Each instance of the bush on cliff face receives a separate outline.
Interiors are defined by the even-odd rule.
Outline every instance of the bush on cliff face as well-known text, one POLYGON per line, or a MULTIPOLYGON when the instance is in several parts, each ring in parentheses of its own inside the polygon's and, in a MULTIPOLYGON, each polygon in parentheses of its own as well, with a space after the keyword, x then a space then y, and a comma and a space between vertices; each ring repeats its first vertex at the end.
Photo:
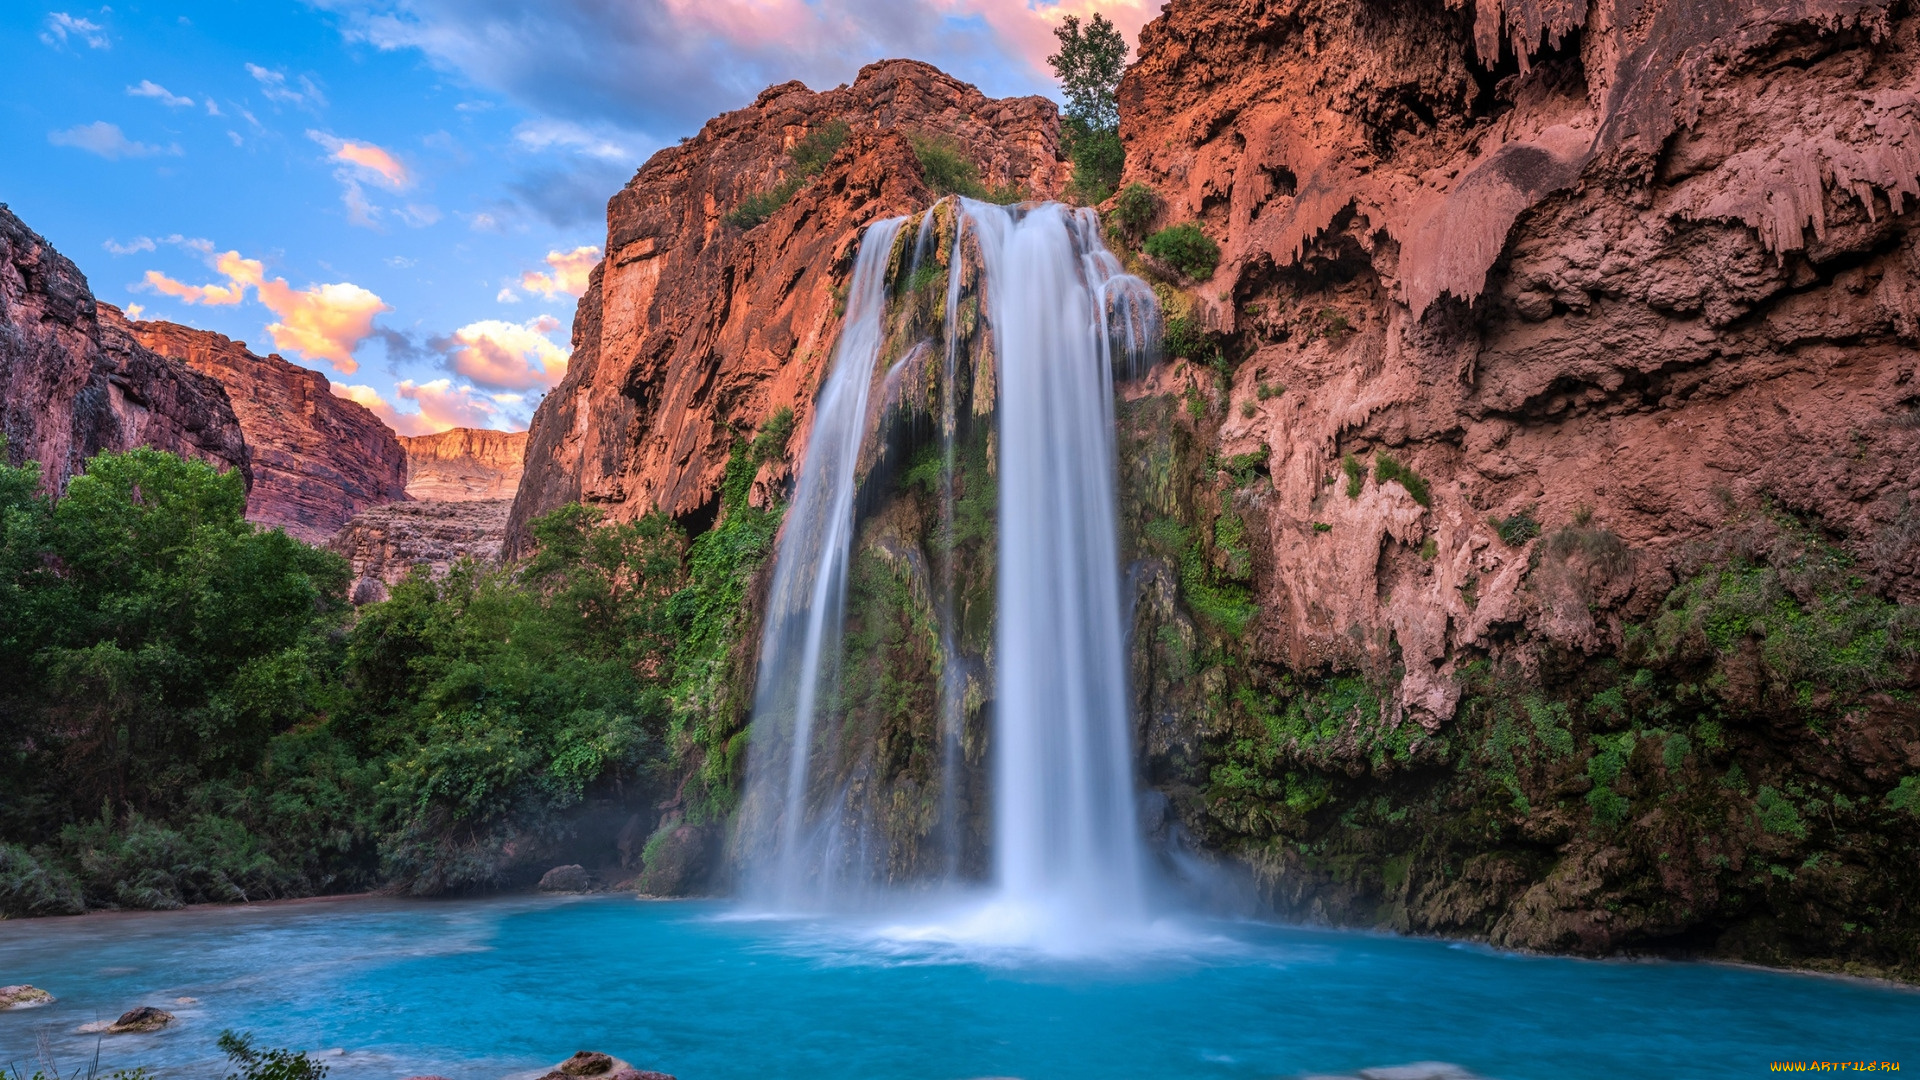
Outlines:
POLYGON ((737 228, 750 229, 766 221, 823 170, 826 165, 845 143, 850 134, 850 126, 843 120, 835 120, 799 140, 787 153, 794 166, 793 173, 772 188, 745 196, 735 208, 723 218, 725 223, 737 228))
POLYGON ((1218 245, 1206 234, 1196 222, 1188 222, 1160 230, 1148 239, 1144 249, 1146 254, 1194 281, 1204 281, 1210 279, 1218 264, 1220 253, 1218 245))
POLYGON ((936 196, 957 195, 981 201, 1004 205, 1020 202, 1028 196, 1019 186, 989 187, 981 180, 978 167, 959 144, 949 136, 934 134, 917 134, 910 138, 925 181, 936 196))

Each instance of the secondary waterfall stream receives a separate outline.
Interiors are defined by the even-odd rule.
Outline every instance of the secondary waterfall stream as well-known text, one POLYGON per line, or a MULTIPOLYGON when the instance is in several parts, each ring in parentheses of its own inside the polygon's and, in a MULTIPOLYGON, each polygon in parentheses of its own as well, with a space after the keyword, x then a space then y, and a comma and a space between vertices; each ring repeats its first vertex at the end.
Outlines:
MULTIPOLYGON (((869 899, 876 885, 902 883, 878 866, 882 810, 914 821, 917 806, 936 819, 919 833, 945 850, 916 885, 960 877, 965 752, 963 699, 976 685, 959 653, 955 483, 963 390, 992 424, 987 470, 997 483, 991 638, 990 768, 986 770, 994 917, 1026 934, 1071 923, 1135 922, 1145 914, 1145 865, 1136 808, 1116 510, 1113 399, 1115 374, 1139 371, 1158 335, 1153 294, 1103 247, 1095 214, 1051 204, 1013 208, 953 199, 936 237, 932 210, 909 235, 905 218, 874 223, 863 238, 850 284, 845 324, 814 417, 794 498, 778 547, 762 642, 741 850, 750 894, 783 909, 815 909, 869 899), (839 644, 847 615, 849 567, 887 438, 880 430, 924 354, 940 397, 928 406, 938 523, 929 533, 925 588, 936 614, 935 748, 928 786, 896 788, 889 803, 877 797, 871 747, 851 748, 832 731, 843 674, 839 644), (918 297, 940 308, 923 341, 910 341, 921 325, 895 310, 918 297), (980 341, 971 379, 962 373, 964 341, 980 341), (946 254, 944 281, 931 275, 930 246, 946 254)), ((892 565, 915 567, 911 556, 890 557, 892 565)))

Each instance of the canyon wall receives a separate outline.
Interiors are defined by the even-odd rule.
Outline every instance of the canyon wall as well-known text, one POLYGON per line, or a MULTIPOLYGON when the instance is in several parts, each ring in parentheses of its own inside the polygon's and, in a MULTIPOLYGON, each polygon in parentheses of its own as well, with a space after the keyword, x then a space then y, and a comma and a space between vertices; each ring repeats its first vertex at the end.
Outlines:
POLYGON ((130 323, 130 333, 146 348, 182 362, 195 371, 218 380, 226 389, 250 447, 253 483, 249 494, 248 519, 262 526, 279 527, 308 543, 322 543, 360 509, 407 499, 408 457, 392 431, 364 406, 333 394, 326 376, 288 362, 276 354, 262 357, 223 335, 157 320, 130 323))
POLYGON ((1120 92, 1127 177, 1155 194, 1155 228, 1195 221, 1221 246, 1220 266, 1198 282, 1142 257, 1164 279, 1178 356, 1125 394, 1122 463, 1139 594, 1135 679, 1148 779, 1169 799, 1154 828, 1252 866, 1265 901, 1299 917, 1481 936, 1509 946, 1592 951, 1659 947, 1913 975, 1920 734, 1920 380, 1916 380, 1920 127, 1915 20, 1904 7, 1865 2, 1324 3, 1176 0, 1147 28, 1120 92))
MULTIPOLYGON (((815 94, 796 81, 767 89, 750 107, 715 118, 688 142, 658 152, 609 204, 606 255, 579 304, 567 377, 543 401, 532 423, 525 476, 514 505, 508 548, 520 550, 530 518, 575 499, 627 520, 657 508, 698 528, 718 511, 720 476, 734 445, 782 409, 792 409, 801 434, 831 353, 860 229, 875 219, 923 208, 931 201, 911 138, 943 138, 972 160, 987 187, 1017 186, 1042 197, 1059 193, 1071 174, 1057 154, 1059 115, 1051 102, 1038 98, 994 100, 920 62, 890 61, 865 67, 852 85, 815 94), (838 121, 851 133, 821 173, 757 226, 743 228, 726 220, 744 201, 799 175, 787 151, 838 121)), ((785 480, 785 462, 770 464, 760 484, 785 480)))
POLYGON ((398 441, 407 456, 406 494, 413 499, 438 501, 511 500, 520 484, 528 433, 466 428, 455 428, 429 435, 399 437, 398 441))
POLYGON ((39 461, 47 488, 58 493, 92 454, 148 445, 246 472, 250 451, 234 408, 220 383, 150 350, 137 341, 119 310, 95 301, 79 269, 0 204, 0 433, 5 433, 8 462, 39 461))
POLYGON ((527 433, 457 428, 433 434, 398 438, 407 460, 407 501, 370 507, 352 516, 326 543, 348 560, 354 579, 349 591, 354 604, 385 600, 391 587, 421 565, 438 577, 464 557, 490 563, 500 557, 512 498, 520 482, 527 433))

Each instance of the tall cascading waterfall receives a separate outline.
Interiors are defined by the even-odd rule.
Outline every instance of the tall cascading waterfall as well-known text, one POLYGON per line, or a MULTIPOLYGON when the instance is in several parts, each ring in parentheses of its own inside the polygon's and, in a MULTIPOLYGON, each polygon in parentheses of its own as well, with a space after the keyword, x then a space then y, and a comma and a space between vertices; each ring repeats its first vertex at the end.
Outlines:
POLYGON ((754 709, 753 757, 743 814, 751 888, 787 903, 799 902, 808 891, 814 838, 806 830, 808 779, 815 724, 822 705, 834 695, 853 529, 856 466, 867 424, 872 373, 882 347, 888 265, 895 238, 906 219, 896 218, 873 223, 863 239, 849 291, 847 313, 829 375, 819 395, 794 498, 779 539, 761 643, 754 709))
POLYGON ((936 823, 926 837, 944 847, 938 874, 958 876, 966 675, 957 654, 955 553, 958 397, 986 393, 997 443, 985 456, 998 483, 991 683, 991 871, 1001 905, 1025 922, 1131 921, 1144 913, 1145 873, 1135 802, 1116 512, 1113 407, 1114 378, 1139 372, 1159 337, 1153 294, 1105 250, 1094 213, 1051 204, 1011 208, 955 199, 930 245, 931 211, 901 252, 898 220, 873 225, 861 243, 835 363, 820 396, 792 509, 778 546, 761 656, 742 840, 750 892, 780 907, 809 908, 848 902, 879 874, 849 881, 833 846, 867 830, 843 821, 850 793, 824 722, 835 712, 848 577, 855 553, 862 461, 871 462, 884 413, 869 399, 881 369, 889 386, 921 347, 895 333, 891 347, 904 353, 889 369, 877 367, 888 344, 888 295, 919 296, 887 272, 918 282, 931 245, 946 255, 936 357, 940 398, 931 415, 939 466, 937 525, 930 527, 938 644, 936 823), (977 370, 963 375, 967 345, 977 370))

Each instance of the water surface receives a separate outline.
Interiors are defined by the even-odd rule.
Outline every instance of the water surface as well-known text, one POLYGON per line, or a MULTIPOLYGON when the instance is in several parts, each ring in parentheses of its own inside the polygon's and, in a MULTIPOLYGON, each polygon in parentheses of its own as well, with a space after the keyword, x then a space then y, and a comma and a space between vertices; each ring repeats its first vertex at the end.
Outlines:
POLYGON ((0 1014, 0 1064, 30 1065, 44 1032, 66 1067, 91 1054, 97 1038, 75 1029, 141 1004, 162 1005, 181 1019, 162 1034, 105 1038, 103 1065, 161 1065, 164 1077, 224 1077, 212 1045, 222 1027, 253 1031, 263 1044, 331 1051, 334 1080, 390 1080, 425 1072, 463 1080, 524 1076, 586 1047, 693 1080, 760 1077, 943 1078, 1285 1077, 1439 1059, 1498 1080, 1626 1076, 1755 1077, 1774 1059, 1893 1060, 1920 1069, 1920 993, 1861 982, 1713 965, 1523 957, 1447 942, 1225 922, 1167 923, 1102 960, 955 943, 935 930, 887 921, 755 919, 720 904, 619 898, 443 901, 365 900, 0 922, 0 983, 30 982, 59 996, 55 1006, 0 1014))

